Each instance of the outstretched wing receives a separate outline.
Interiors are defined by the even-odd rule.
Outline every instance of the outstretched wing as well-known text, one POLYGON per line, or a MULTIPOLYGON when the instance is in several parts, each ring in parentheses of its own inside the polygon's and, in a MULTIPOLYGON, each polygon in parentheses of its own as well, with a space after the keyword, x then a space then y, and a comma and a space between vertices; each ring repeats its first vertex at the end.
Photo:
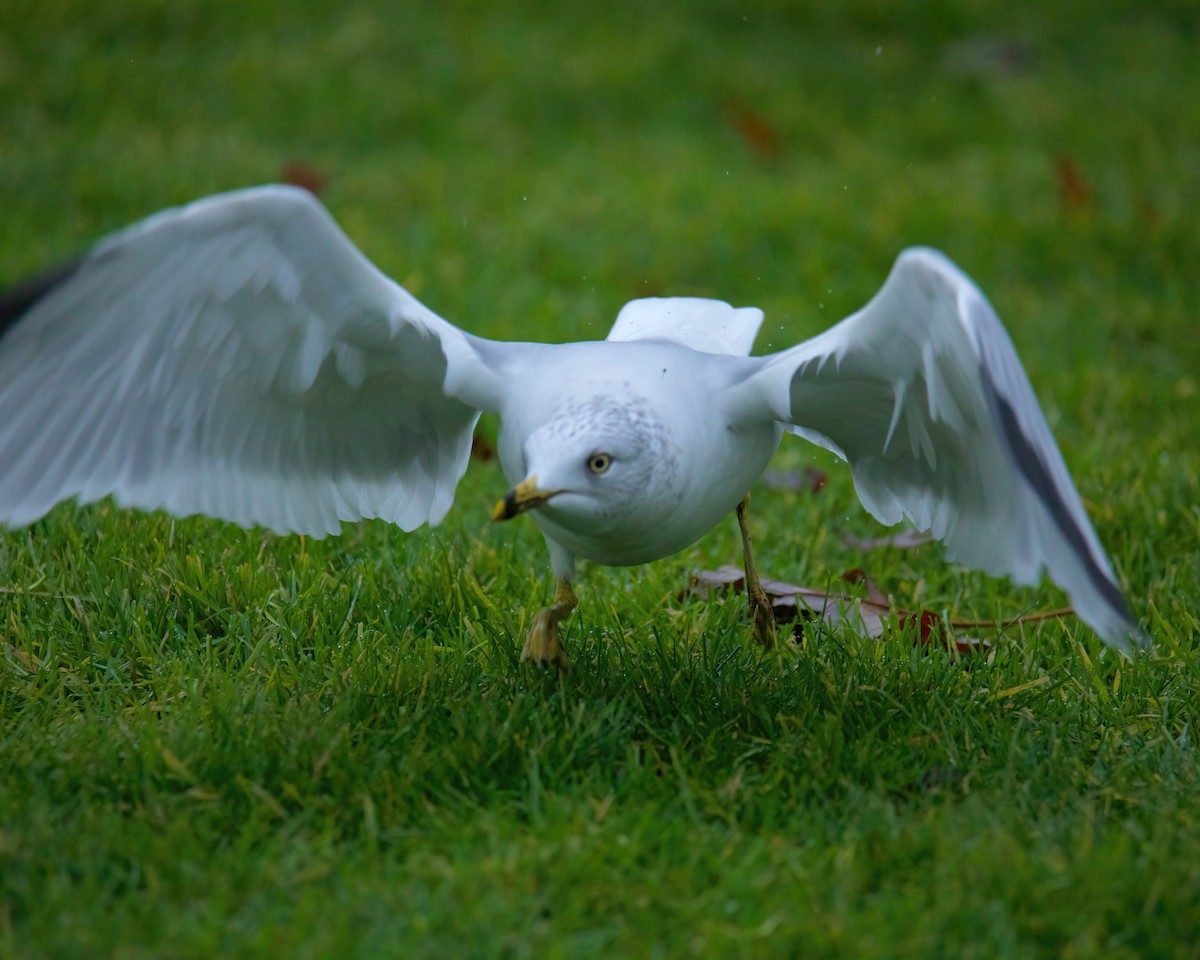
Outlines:
POLYGON ((89 502, 112 493, 120 504, 194 514, 319 536, 339 531, 341 522, 379 516, 408 530, 443 518, 467 464, 471 437, 492 373, 472 345, 482 343, 445 322, 377 270, 344 235, 321 204, 302 189, 269 186, 220 195, 160 213, 98 243, 82 260, 0 299, 0 523, 27 525, 67 497, 89 502))
POLYGON ((1078 615, 1110 644, 1127 650, 1130 639, 1142 642, 1018 357, 998 317, 975 285, 940 252, 918 248, 903 252, 880 292, 865 308, 813 340, 767 358, 764 368, 746 383, 790 430, 836 452, 851 463, 857 492, 864 505, 881 522, 892 525, 904 517, 945 542, 949 558, 1022 583, 1035 583, 1044 569, 1068 593, 1078 615))

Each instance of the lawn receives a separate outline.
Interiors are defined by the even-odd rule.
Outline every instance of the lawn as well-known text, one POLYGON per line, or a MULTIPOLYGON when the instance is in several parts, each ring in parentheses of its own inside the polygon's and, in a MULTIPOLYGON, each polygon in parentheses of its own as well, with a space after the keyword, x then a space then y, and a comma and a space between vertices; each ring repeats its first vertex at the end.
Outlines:
MULTIPOLYGON (((901 628, 878 639, 810 625, 802 642, 768 654, 754 646, 740 596, 683 597, 690 571, 741 561, 733 519, 681 554, 638 569, 584 568, 567 637, 573 668, 563 681, 516 662, 525 627, 553 587, 541 538, 527 520, 492 525, 488 509, 506 486, 494 459, 475 458, 444 525, 407 534, 372 521, 320 542, 204 520, 66 504, 26 530, 0 530, 0 957, 1200 957, 1200 347, 1196 199, 1200 192, 1200 21, 1189 3, 844 3, 548 4, 8 0, 0 15, 0 283, 16 282, 153 210, 213 192, 288 177, 312 185, 365 253, 446 319, 493 339, 600 339, 625 300, 650 293, 714 296, 767 311, 758 353, 794 344, 864 304, 904 246, 941 247, 978 281, 1007 324, 1153 652, 1124 660, 1072 618, 972 632, 992 647, 973 655, 920 646, 901 628)), ((763 574, 821 588, 861 566, 898 605, 959 619, 998 619, 1063 605, 1054 588, 1024 589, 946 563, 938 546, 861 550, 841 539, 883 532, 858 505, 846 469, 791 437, 774 466, 827 474, 822 491, 756 488, 753 519, 763 574)))

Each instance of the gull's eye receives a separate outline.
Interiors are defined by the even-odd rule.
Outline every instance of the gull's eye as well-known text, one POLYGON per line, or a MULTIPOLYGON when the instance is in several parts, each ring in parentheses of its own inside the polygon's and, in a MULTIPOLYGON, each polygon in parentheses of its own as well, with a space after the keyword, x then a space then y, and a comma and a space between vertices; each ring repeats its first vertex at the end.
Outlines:
POLYGON ((611 465, 612 459, 608 453, 600 452, 590 456, 587 462, 588 469, 594 474, 599 475, 607 471, 611 465))

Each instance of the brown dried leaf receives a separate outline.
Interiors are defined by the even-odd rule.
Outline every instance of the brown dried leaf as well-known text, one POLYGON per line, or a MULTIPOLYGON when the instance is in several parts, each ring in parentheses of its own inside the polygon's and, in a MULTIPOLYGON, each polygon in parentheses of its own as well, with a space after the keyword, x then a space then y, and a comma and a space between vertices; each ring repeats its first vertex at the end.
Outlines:
POLYGON ((802 621, 819 619, 831 628, 846 624, 852 629, 873 637, 881 636, 885 628, 885 622, 890 610, 868 600, 814 590, 800 592, 772 599, 772 605, 777 623, 798 623, 802 635, 802 621))
MULTIPOLYGON (((961 654, 989 650, 993 644, 989 641, 947 634, 946 624, 936 612, 926 609, 915 612, 896 607, 863 569, 856 568, 843 575, 842 579, 863 589, 867 596, 861 597, 769 579, 761 579, 761 584, 771 601, 776 624, 795 624, 793 630, 797 637, 802 636, 803 622, 819 619, 830 628, 845 625, 870 637, 879 637, 884 633, 889 620, 894 620, 901 629, 912 627, 916 644, 922 646, 950 644, 961 654)), ((687 595, 706 596, 712 592, 742 592, 745 588, 745 572, 734 565, 724 565, 715 571, 703 570, 690 575, 687 595)), ((976 629, 994 625, 987 621, 954 621, 949 625, 955 629, 976 629)), ((1007 624, 1045 618, 1046 614, 1014 619, 1007 624)), ((1064 611, 1054 611, 1049 615, 1058 615, 1064 611)))
POLYGON ((738 133, 751 152, 768 161, 777 161, 782 155, 781 140, 774 126, 765 118, 742 100, 730 99, 725 106, 725 115, 730 124, 738 133))
MULTIPOLYGON (((763 589, 771 600, 776 622, 782 624, 819 618, 831 628, 846 623, 870 636, 880 636, 884 629, 884 620, 891 610, 885 598, 882 603, 870 597, 862 599, 817 588, 807 587, 769 579, 761 579, 763 589)), ((700 571, 690 577, 689 594, 704 596, 714 590, 725 592, 739 592, 745 589, 745 576, 742 570, 731 565, 724 565, 716 571, 700 571)), ((876 595, 881 596, 875 587, 876 595)))
POLYGON ((842 579, 850 583, 863 586, 867 593, 868 599, 881 606, 890 606, 890 601, 869 575, 861 568, 855 568, 842 575, 842 579))
POLYGON ((690 575, 688 593, 694 596, 706 596, 714 590, 722 591, 731 590, 735 592, 743 590, 745 586, 745 576, 742 570, 732 565, 726 564, 714 571, 704 570, 698 571, 690 575))
POLYGON ((1093 205, 1093 189, 1077 163, 1071 158, 1061 154, 1055 160, 1056 183, 1062 208, 1067 214, 1077 214, 1090 212, 1093 205))
POLYGON ((914 627, 915 642, 921 645, 929 645, 933 640, 942 638, 944 632, 942 621, 932 610, 922 610, 916 613, 898 610, 898 623, 902 629, 914 627))
POLYGON ((495 448, 490 441, 486 438, 477 434, 473 436, 470 454, 470 459, 480 460, 485 462, 490 461, 495 458, 496 454, 495 448))
POLYGON ((280 173, 281 182, 307 190, 315 196, 320 197, 329 180, 329 175, 324 171, 302 161, 290 161, 283 166, 280 173))

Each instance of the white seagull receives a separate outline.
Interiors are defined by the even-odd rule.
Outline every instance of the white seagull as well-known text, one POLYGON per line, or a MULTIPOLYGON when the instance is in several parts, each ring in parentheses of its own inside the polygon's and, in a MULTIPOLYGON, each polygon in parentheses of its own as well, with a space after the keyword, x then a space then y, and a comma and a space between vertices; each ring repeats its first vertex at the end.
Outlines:
MULTIPOLYGON (((682 550, 740 506, 788 431, 848 460, 862 505, 884 525, 906 519, 945 543, 948 558, 1029 585, 1043 572, 1066 591, 1079 617, 1118 650, 1143 643, 1016 353, 994 310, 973 283, 941 253, 920 247, 903 251, 881 290, 864 308, 812 340, 767 356, 749 357, 763 312, 698 298, 644 298, 625 305, 606 341, 552 344, 491 341, 468 334, 437 316, 363 257, 316 198, 301 189, 274 185, 221 194, 157 214, 101 241, 78 261, 7 293, 0 302, 0 524, 26 526, 67 498, 212 517, 317 537, 340 532, 341 523, 379 517, 408 530, 443 520, 468 461, 472 435, 481 410, 500 415, 499 460, 512 488, 495 509, 495 520, 528 512, 544 534, 558 585, 553 604, 535 615, 521 658, 567 669, 558 626, 577 604, 571 585, 578 557, 609 565, 642 564, 682 550)), ((751 575, 751 603, 760 640, 773 638, 767 600, 751 575)))

